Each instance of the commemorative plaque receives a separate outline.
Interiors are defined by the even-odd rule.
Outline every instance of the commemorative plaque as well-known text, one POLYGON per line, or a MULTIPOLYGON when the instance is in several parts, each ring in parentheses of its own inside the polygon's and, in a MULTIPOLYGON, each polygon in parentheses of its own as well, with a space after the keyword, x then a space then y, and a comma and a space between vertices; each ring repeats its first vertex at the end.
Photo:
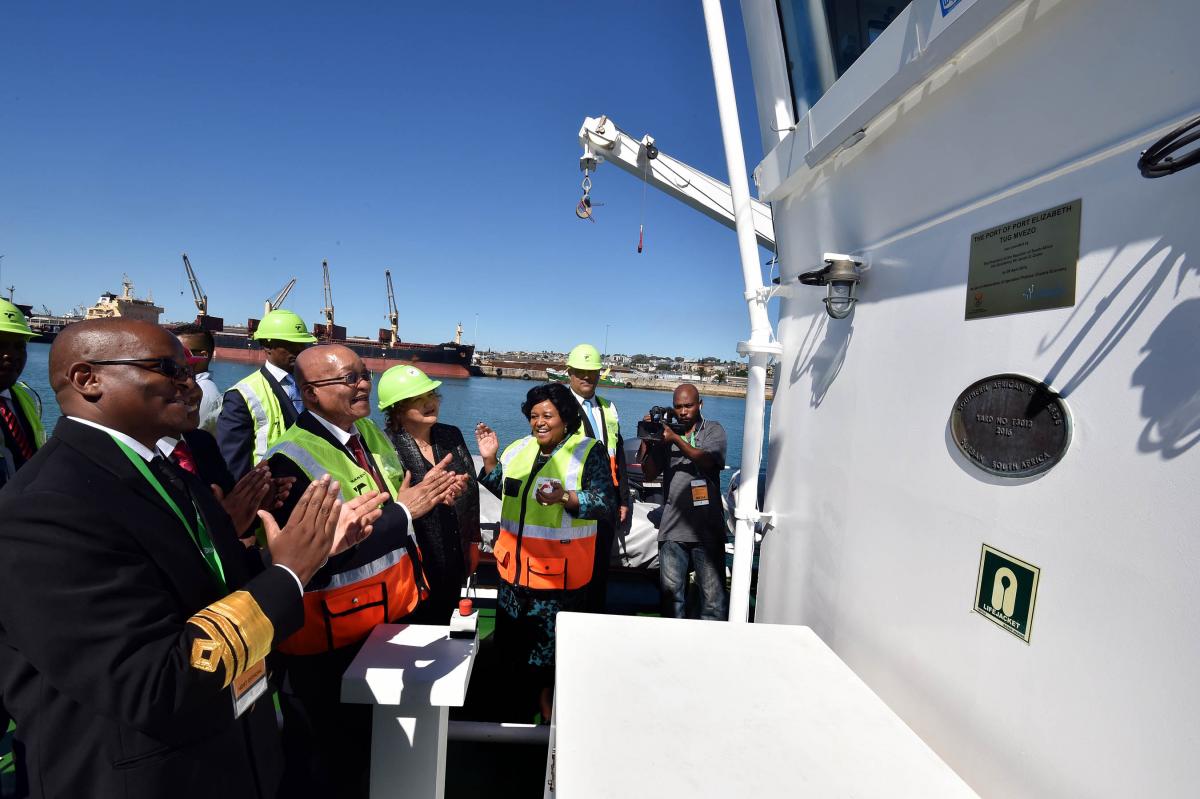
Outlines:
POLYGON ((1064 456, 1070 441, 1070 422, 1067 409, 1059 396, 1043 383, 1017 374, 1002 374, 985 378, 969 386, 956 400, 951 415, 951 429, 956 445, 974 466, 990 474, 1011 478, 1029 477, 1047 471, 1064 456))
POLYGON ((1076 276, 1080 247, 1080 224, 1082 200, 1076 200, 971 235, 965 310, 965 319, 969 320, 1073 306, 1075 302, 1076 276))

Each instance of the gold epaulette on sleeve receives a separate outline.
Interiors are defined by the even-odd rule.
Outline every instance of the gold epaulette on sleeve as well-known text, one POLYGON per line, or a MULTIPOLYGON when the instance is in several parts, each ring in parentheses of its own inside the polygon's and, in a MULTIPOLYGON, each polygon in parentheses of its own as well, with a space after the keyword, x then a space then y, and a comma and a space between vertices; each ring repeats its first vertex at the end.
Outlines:
POLYGON ((197 638, 192 644, 191 667, 211 673, 216 671, 218 663, 224 666, 224 686, 261 660, 269 653, 274 637, 273 625, 247 591, 237 591, 204 608, 187 620, 202 631, 207 639, 197 638))

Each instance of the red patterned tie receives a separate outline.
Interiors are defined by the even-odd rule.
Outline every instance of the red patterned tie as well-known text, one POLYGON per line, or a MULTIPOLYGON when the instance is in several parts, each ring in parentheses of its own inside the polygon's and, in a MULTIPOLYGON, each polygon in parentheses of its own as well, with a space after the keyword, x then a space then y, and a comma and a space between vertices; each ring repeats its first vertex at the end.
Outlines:
POLYGON ((380 492, 387 492, 387 489, 373 464, 368 458, 366 451, 362 444, 359 436, 355 435, 349 439, 347 444, 348 448, 354 455, 358 465, 371 475, 377 486, 380 492))
POLYGON ((30 460, 34 454, 34 450, 19 421, 10 406, 6 398, 0 397, 0 415, 24 461, 30 460))
POLYGON ((192 452, 186 441, 181 439, 171 453, 171 460, 183 469, 195 475, 199 475, 198 469, 192 452))

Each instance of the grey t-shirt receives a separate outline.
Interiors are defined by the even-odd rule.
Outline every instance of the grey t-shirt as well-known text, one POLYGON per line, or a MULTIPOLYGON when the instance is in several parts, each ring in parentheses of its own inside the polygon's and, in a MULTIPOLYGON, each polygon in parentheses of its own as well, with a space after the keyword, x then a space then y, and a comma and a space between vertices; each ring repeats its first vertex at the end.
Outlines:
POLYGON ((725 528, 720 489, 720 473, 725 463, 727 440, 725 430, 718 422, 703 419, 694 431, 695 441, 692 445, 713 455, 714 465, 712 469, 702 469, 683 455, 676 446, 671 445, 669 461, 664 446, 657 447, 655 455, 662 470, 666 499, 659 528, 658 540, 715 545, 724 541, 725 528), (704 480, 708 504, 698 506, 693 498, 703 495, 704 491, 695 491, 691 481, 704 480))

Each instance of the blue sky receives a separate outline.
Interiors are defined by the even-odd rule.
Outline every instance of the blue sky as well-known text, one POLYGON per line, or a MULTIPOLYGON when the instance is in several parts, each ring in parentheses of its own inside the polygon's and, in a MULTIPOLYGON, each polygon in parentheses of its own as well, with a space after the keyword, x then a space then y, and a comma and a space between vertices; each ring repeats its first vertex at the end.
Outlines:
MULTIPOLYGON (((287 304, 312 324, 322 306, 320 260, 330 260, 337 320, 358 336, 386 325, 385 268, 396 280, 402 338, 415 341, 447 341, 460 320, 470 340, 478 313, 480 347, 562 350, 583 339, 601 346, 608 323, 610 351, 732 356, 748 327, 734 233, 653 190, 643 198, 640 181, 607 164, 594 177, 597 224, 580 221, 572 213, 580 194, 578 129, 585 116, 606 113, 635 136, 650 132, 664 152, 727 180, 702 12, 698 0, 619 2, 437 3, 5 3, 0 21, 0 280, 17 288, 16 300, 63 311, 118 288, 123 271, 166 308, 165 320, 195 315, 179 255, 186 250, 209 297, 210 312, 233 322, 261 314, 262 301, 293 276, 300 278, 287 304), (645 213, 646 249, 637 255, 638 224, 645 213)), ((762 156, 739 4, 726 1, 725 14, 749 171, 762 156)))

